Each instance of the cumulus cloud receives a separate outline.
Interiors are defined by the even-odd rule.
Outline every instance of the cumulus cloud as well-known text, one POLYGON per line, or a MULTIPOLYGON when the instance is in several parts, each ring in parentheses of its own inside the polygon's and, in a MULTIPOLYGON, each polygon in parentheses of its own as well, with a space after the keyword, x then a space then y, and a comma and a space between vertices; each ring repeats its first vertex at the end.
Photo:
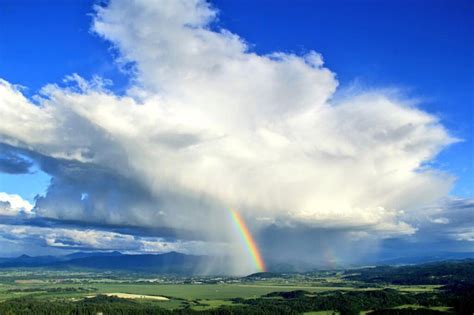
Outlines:
POLYGON ((8 194, 4 192, 0 192, 0 215, 14 216, 20 213, 31 214, 33 207, 34 206, 27 201, 20 196, 16 194, 8 194))
POLYGON ((449 219, 448 219, 444 217, 438 217, 440 218, 431 219, 431 222, 438 224, 447 224, 449 223, 449 219))
POLYGON ((254 228, 303 226, 310 228, 345 229, 385 235, 412 234, 417 230, 409 222, 419 209, 446 196, 453 182, 452 177, 426 165, 441 150, 454 141, 436 117, 418 109, 411 102, 382 91, 363 92, 333 101, 338 84, 334 73, 325 67, 321 56, 314 51, 302 56, 281 52, 264 55, 255 54, 241 37, 215 26, 217 10, 202 0, 176 1, 113 0, 104 7, 97 7, 93 30, 112 44, 119 52, 119 64, 132 63, 133 84, 124 96, 114 95, 100 79, 87 81, 76 75, 70 76, 65 86, 47 85, 34 104, 23 95, 18 88, 6 81, 0 81, 0 138, 2 143, 41 161, 42 169, 54 177, 44 198, 39 198, 36 207, 38 213, 49 218, 165 227, 182 231, 182 235, 198 234, 200 239, 232 241, 236 238, 230 234, 228 208, 235 208, 242 212, 254 228))
POLYGON ((412 216, 411 223, 417 230, 416 234, 410 236, 394 235, 380 243, 378 257, 384 259, 398 257, 442 257, 461 258, 465 256, 456 256, 456 254, 463 253, 472 253, 474 248, 474 239, 472 238, 474 231, 474 199, 465 199, 450 197, 442 201, 418 210, 416 218, 412 216))
POLYGON ((450 240, 457 240, 474 242, 474 199, 449 198, 437 206, 433 212, 431 220, 432 225, 426 222, 420 222, 419 225, 425 230, 424 232, 431 231, 437 238, 446 238, 450 240))
POLYGON ((42 243, 40 245, 68 250, 78 249, 83 250, 120 250, 125 252, 134 253, 140 252, 159 253, 174 251, 193 254, 193 253, 208 254, 215 255, 217 251, 222 249, 225 244, 216 243, 212 244, 196 241, 166 241, 165 239, 156 237, 142 237, 104 230, 55 227, 55 228, 26 225, 10 225, 0 224, 0 237, 7 237, 10 241, 23 242, 29 242, 42 243))

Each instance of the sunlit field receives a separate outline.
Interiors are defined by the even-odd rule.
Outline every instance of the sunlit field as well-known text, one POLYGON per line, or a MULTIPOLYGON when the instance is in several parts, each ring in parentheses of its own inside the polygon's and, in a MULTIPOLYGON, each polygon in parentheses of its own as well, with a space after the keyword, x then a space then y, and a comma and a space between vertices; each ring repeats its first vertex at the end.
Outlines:
MULTIPOLYGON (((273 275, 269 278, 252 277, 248 278, 226 277, 164 277, 122 272, 117 274, 90 272, 75 272, 27 269, 21 270, 7 270, 0 272, 0 301, 22 298, 33 299, 39 301, 61 302, 62 301, 75 302, 103 295, 131 301, 147 306, 154 306, 159 308, 171 310, 188 309, 199 311, 217 310, 223 307, 245 307, 245 301, 261 300, 272 301, 284 301, 287 297, 279 293, 305 292, 301 295, 310 298, 316 298, 321 294, 331 294, 339 292, 383 292, 387 289, 392 289, 401 294, 411 294, 436 293, 441 289, 442 285, 397 285, 378 283, 369 283, 347 279, 347 274, 342 271, 315 273, 273 275)), ((396 309, 426 309, 426 306, 414 304, 404 304, 393 307, 396 309)), ((453 308, 446 305, 436 305, 427 308, 434 310, 448 312, 453 308)), ((337 312, 333 310, 304 313, 306 314, 331 314, 337 312)), ((371 309, 360 311, 368 313, 371 309)))

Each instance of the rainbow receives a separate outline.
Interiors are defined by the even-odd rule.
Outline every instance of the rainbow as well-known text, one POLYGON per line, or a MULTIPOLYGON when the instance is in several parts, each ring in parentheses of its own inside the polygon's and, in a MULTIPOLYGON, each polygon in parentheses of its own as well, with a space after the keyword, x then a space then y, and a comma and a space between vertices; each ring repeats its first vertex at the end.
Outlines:
POLYGON ((251 235, 243 219, 238 212, 234 211, 235 210, 230 209, 232 219, 241 236, 241 238, 247 247, 248 251, 252 258, 258 271, 263 272, 266 270, 265 265, 257 245, 251 235))

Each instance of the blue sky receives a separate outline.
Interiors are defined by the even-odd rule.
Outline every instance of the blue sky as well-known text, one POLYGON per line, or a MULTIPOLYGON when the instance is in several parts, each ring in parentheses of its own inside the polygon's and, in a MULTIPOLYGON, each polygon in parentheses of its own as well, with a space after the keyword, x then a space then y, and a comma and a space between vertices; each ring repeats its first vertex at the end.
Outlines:
MULTIPOLYGON (((314 87, 314 96, 311 88, 297 92, 290 81, 280 82, 280 77, 269 79, 289 87, 287 95, 296 98, 303 94, 314 100, 326 93, 330 99, 320 102, 359 102, 353 95, 365 95, 369 92, 391 97, 396 89, 394 104, 396 110, 404 108, 404 100, 416 100, 416 107, 431 117, 437 117, 440 123, 432 122, 419 127, 434 138, 427 140, 416 132, 420 146, 427 145, 426 152, 442 150, 435 158, 426 158, 424 149, 412 155, 435 173, 443 172, 457 178, 452 186, 441 184, 443 175, 435 175, 419 194, 426 197, 426 204, 414 204, 409 192, 400 192, 400 202, 369 200, 364 191, 330 198, 348 201, 336 207, 347 207, 356 213, 365 207, 361 200, 370 208, 374 205, 402 210, 406 208, 425 208, 434 202, 428 195, 439 196, 446 208, 468 204, 474 193, 474 95, 472 91, 474 84, 474 5, 472 1, 408 1, 341 0, 337 1, 282 0, 274 1, 237 1, 215 0, 210 3, 219 15, 204 22, 204 28, 219 35, 221 28, 238 35, 241 40, 237 45, 247 45, 245 54, 237 53, 238 48, 227 54, 236 54, 235 61, 252 53, 258 56, 281 52, 310 64, 315 73, 315 82, 325 88, 314 87), (324 67, 317 61, 313 64, 309 57, 312 51, 322 55, 324 67), (336 78, 338 85, 324 69, 328 69, 336 78), (450 144, 455 138, 463 141, 450 144)), ((205 96, 172 94, 190 82, 180 82, 182 73, 200 74, 201 60, 191 62, 194 55, 183 57, 182 63, 174 64, 174 51, 164 51, 162 59, 170 63, 163 67, 152 55, 155 41, 173 41, 167 35, 167 20, 161 16, 159 4, 157 8, 150 6, 149 12, 158 12, 156 25, 144 23, 134 7, 119 1, 110 1, 115 7, 100 3, 108 13, 98 19, 94 7, 95 1, 65 1, 3 0, 0 5, 0 78, 23 87, 20 91, 34 103, 42 103, 35 97, 46 84, 57 84, 65 92, 70 83, 62 82, 66 76, 75 73, 88 81, 97 76, 113 81, 107 90, 118 97, 129 96, 135 99, 148 99, 149 95, 156 95, 180 104, 186 99, 199 108, 205 96), (122 29, 114 18, 130 9, 130 21, 121 21, 130 24, 122 29), (98 20, 106 26, 118 27, 113 31, 100 26, 93 29, 93 23, 98 20), (138 33, 149 28, 153 31, 138 36, 127 32, 132 29, 138 33), (165 72, 175 67, 178 74, 165 72), (189 69, 181 68, 181 64, 188 65, 189 69)), ((205 208, 212 213, 223 202, 234 202, 244 209, 254 207, 259 208, 258 215, 250 212, 244 213, 256 231, 260 231, 268 253, 274 244, 264 238, 269 232, 261 228, 262 220, 269 220, 278 227, 278 220, 283 220, 283 213, 292 213, 289 208, 273 213, 265 207, 272 203, 264 200, 242 200, 232 186, 228 192, 216 191, 205 186, 191 187, 185 184, 178 190, 163 186, 158 180, 142 180, 149 171, 142 170, 133 163, 135 157, 127 156, 128 163, 117 157, 117 165, 126 165, 116 172, 132 180, 121 185, 121 177, 102 175, 97 181, 111 186, 110 190, 99 188, 85 179, 72 178, 64 170, 74 164, 76 169, 81 169, 80 178, 94 177, 108 166, 94 160, 109 135, 113 137, 114 131, 108 130, 107 135, 96 135, 94 127, 98 125, 105 130, 111 125, 103 125, 86 115, 93 123, 84 133, 88 137, 96 137, 99 144, 85 144, 80 153, 82 157, 93 156, 90 161, 74 160, 70 151, 71 145, 57 142, 38 145, 36 140, 27 145, 16 145, 4 140, 4 154, 17 154, 34 164, 28 173, 14 174, 0 173, 0 192, 18 194, 37 207, 37 215, 50 219, 83 222, 76 228, 83 229, 92 223, 120 225, 126 215, 117 210, 109 210, 118 205, 132 209, 149 206, 149 199, 158 198, 162 210, 153 209, 153 217, 161 221, 160 212, 169 215, 165 207, 205 208), (80 206, 59 196, 71 196, 71 200, 82 194, 91 195, 90 202, 81 199, 81 210, 57 210, 54 205, 80 206), (88 221, 80 215, 92 208, 97 215, 97 222, 88 221), (121 196, 136 192, 135 204, 121 196), (98 206, 110 202, 112 208, 103 209, 98 206), (90 171, 92 165, 102 165, 95 172, 90 171), (35 201, 36 194, 43 196, 35 201), (197 198, 195 194, 206 196, 197 198)), ((426 227, 427 237, 413 232, 430 224, 419 221, 422 216, 429 216, 433 222, 437 219, 421 211, 409 219, 395 219, 391 210, 382 214, 389 222, 361 222, 361 226, 376 225, 404 230, 425 245, 434 228, 426 227)), ((223 128, 216 121, 216 127, 209 134, 193 133, 196 129, 160 132, 159 137, 169 147, 177 147, 207 137, 214 139, 233 132, 223 128)), ((353 231, 345 225, 341 227, 324 216, 311 223, 301 221, 312 209, 290 217, 300 224, 314 224, 319 228, 353 231)), ((472 249, 472 228, 463 226, 459 233, 448 223, 450 227, 447 238, 461 241, 460 250, 472 249)), ((383 113, 364 111, 360 124, 373 118, 373 128, 387 134, 387 139, 397 138, 398 132, 391 135, 379 121, 383 121, 383 113)), ((338 155, 352 145, 365 147, 350 136, 351 132, 344 137, 340 149, 322 148, 325 156, 338 155)), ((129 152, 142 149, 123 141, 104 151, 104 157, 114 157, 117 152, 129 152)), ((295 77, 305 87, 306 73, 288 60, 289 71, 295 70, 295 77)), ((227 120, 227 115, 238 117, 258 117, 261 113, 233 111, 229 110, 220 120, 227 120)), ((276 111, 287 112, 287 109, 270 109, 262 114, 261 122, 268 119, 267 125, 276 126, 278 119, 266 117, 276 111)), ((210 90, 224 88, 208 78, 197 82, 210 90)), ((251 151, 251 141, 245 138, 248 132, 239 131, 237 138, 251 151)), ((309 200, 297 206, 333 207, 332 203, 313 203, 309 200)), ((328 128, 324 134, 339 141, 339 131, 328 128)), ((269 147, 268 156, 275 154, 283 158, 289 150, 274 153, 275 147, 269 147)), ((412 180, 415 191, 425 179, 415 176, 412 180)), ((108 123, 110 117, 98 112, 95 118, 108 123)), ((345 111, 333 114, 345 124, 345 111)), ((242 121, 229 121, 228 125, 239 129, 242 121)), ((222 154, 210 149, 209 157, 217 159, 222 154)), ((68 137, 63 129, 56 127, 56 135, 68 137)), ((322 154, 314 163, 317 169, 324 158, 322 154)), ((221 95, 209 95, 209 103, 216 99, 221 99, 221 95)), ((282 204, 295 205, 293 199, 288 197, 282 204)), ((165 219, 162 228, 175 228, 165 219)), ((172 174, 171 178, 179 182, 182 174, 172 174)), ((197 181, 201 177, 188 174, 186 178, 197 181)), ((369 96, 365 101, 376 103, 378 98, 369 96)), ((83 122, 69 121, 74 126, 81 128, 83 122)), ((8 129, 4 135, 25 141, 21 136, 10 136, 8 129)), ((256 162, 248 167, 257 170, 261 162, 256 162)), ((270 194, 282 189, 278 187, 261 194, 270 194)), ((339 176, 336 172, 321 175, 325 177, 339 176)), ((240 176, 232 185, 239 186, 242 182, 240 176)), ((236 78, 229 85, 241 86, 236 78)), ((397 190, 397 186, 387 186, 387 191, 397 190)), ((187 232, 177 232, 185 238, 190 238, 187 232)), ((332 194, 330 189, 315 194, 332 194)), ((204 113, 213 112, 215 108, 205 108, 204 113)), ((336 159, 322 168, 331 168, 336 159)), ((219 67, 229 63, 224 57, 219 67)), ((274 61, 286 65, 285 58, 274 61)), ((406 163, 412 163, 412 158, 406 155, 406 163)), ((377 209, 368 216, 377 217, 377 209)), ((263 136, 269 139, 275 135, 270 133, 263 136)), ((137 5, 139 11, 148 5, 137 5)), ((382 150, 393 150, 388 144, 382 150)), ((277 165, 288 165, 289 159, 277 165)), ((391 156, 380 157, 390 162, 391 156)), ((290 137, 287 133, 282 132, 279 136, 290 137)), ((294 177, 294 183, 298 182, 302 177, 294 177)), ((301 130, 300 138, 308 135, 301 130)), ((297 162, 301 165, 307 162, 303 159, 297 162)), ((255 78, 254 87, 261 82, 255 78)), ((235 42, 226 39, 231 47, 235 42)), ((404 244, 406 235, 399 239, 404 244)), ((264 179, 267 173, 262 171, 261 175, 264 179)), ((470 216, 463 211, 461 217, 470 216)), ((221 48, 208 46, 216 51, 221 48)), ((415 124, 411 119, 406 125, 415 124)), ((355 122, 351 128, 359 128, 355 122)), ((216 110, 216 117, 222 113, 216 110)), ((427 116, 419 120, 425 122, 427 116)), ((255 181, 244 185, 254 185, 255 181)), ((453 218, 449 222, 459 222, 453 218)))

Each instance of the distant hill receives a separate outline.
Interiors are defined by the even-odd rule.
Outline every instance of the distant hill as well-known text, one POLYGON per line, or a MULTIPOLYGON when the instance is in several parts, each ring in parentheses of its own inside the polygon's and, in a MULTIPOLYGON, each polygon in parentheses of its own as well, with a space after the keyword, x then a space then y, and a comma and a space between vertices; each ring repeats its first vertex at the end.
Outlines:
POLYGON ((252 280, 255 279, 265 279, 278 278, 282 276, 282 274, 277 272, 257 272, 259 273, 254 273, 249 275, 244 278, 252 280))
POLYGON ((58 262, 52 265, 56 267, 67 267, 84 268, 108 270, 125 270, 140 271, 167 274, 194 274, 199 268, 201 263, 205 263, 207 258, 203 256, 188 255, 175 252, 155 255, 151 254, 133 255, 114 255, 92 256, 72 259, 67 261, 58 262))
MULTIPOLYGON (((0 258, 0 268, 10 268, 39 267, 57 269, 84 269, 128 271, 162 274, 191 275, 200 274, 210 270, 209 265, 215 273, 224 274, 227 270, 228 258, 222 257, 217 260, 217 257, 190 255, 174 252, 159 254, 123 254, 117 251, 110 252, 78 252, 61 256, 38 256, 34 257, 26 255, 12 258, 0 258)), ((474 274, 466 271, 464 267, 469 265, 474 271, 474 259, 468 260, 457 260, 454 265, 445 257, 463 257, 467 254, 463 252, 461 256, 451 255, 444 255, 437 258, 442 261, 430 263, 418 264, 412 266, 400 263, 406 259, 393 261, 393 265, 386 262, 380 264, 375 268, 354 269, 350 272, 359 274, 357 276, 349 275, 355 280, 360 280, 368 282, 381 282, 404 283, 408 284, 412 281, 418 282, 442 284, 443 274, 448 279, 457 280, 456 273, 465 279, 466 277, 474 279, 474 274), (425 273, 435 277, 425 279, 421 279, 419 275, 425 273)), ((314 271, 320 268, 306 268, 297 271, 289 265, 273 264, 269 262, 269 272, 250 274, 248 279, 281 277, 289 273, 314 271)), ((426 260, 419 258, 422 262, 426 260)))
POLYGON ((116 251, 112 252, 78 252, 66 255, 58 256, 34 256, 22 255, 17 257, 9 258, 0 258, 0 268, 28 267, 36 267, 49 266, 57 264, 61 262, 70 261, 74 259, 90 257, 103 257, 118 256, 123 255, 119 252, 116 251))
POLYGON ((14 258, 0 258, 0 268, 17 267, 32 267, 48 265, 57 262, 59 258, 54 256, 36 256, 34 257, 26 255, 22 255, 14 258))
POLYGON ((415 265, 401 266, 381 266, 370 268, 366 268, 346 271, 347 279, 375 283, 385 283, 405 285, 430 284, 440 284, 467 283, 474 284, 474 259, 467 259, 463 260, 458 260, 438 262, 415 265))
POLYGON ((470 258, 470 259, 474 259, 474 252, 438 252, 432 254, 428 256, 411 256, 393 257, 379 260, 374 264, 379 265, 396 265, 419 264, 433 262, 445 261, 450 260, 458 260, 470 258))
POLYGON ((99 257, 103 256, 105 257, 116 256, 120 256, 124 255, 122 253, 117 251, 112 251, 114 252, 78 252, 62 256, 60 256, 61 260, 65 260, 63 261, 69 260, 82 258, 93 257, 99 257))
POLYGON ((129 255, 123 254, 119 252, 101 252, 93 253, 80 252, 62 256, 41 256, 33 257, 24 255, 14 258, 0 258, 0 268, 37 267, 48 267, 58 269, 72 268, 79 269, 118 270, 138 271, 165 274, 173 274, 188 275, 195 274, 203 264, 209 261, 210 257, 189 255, 175 252, 171 252, 162 254, 151 254, 129 255))

